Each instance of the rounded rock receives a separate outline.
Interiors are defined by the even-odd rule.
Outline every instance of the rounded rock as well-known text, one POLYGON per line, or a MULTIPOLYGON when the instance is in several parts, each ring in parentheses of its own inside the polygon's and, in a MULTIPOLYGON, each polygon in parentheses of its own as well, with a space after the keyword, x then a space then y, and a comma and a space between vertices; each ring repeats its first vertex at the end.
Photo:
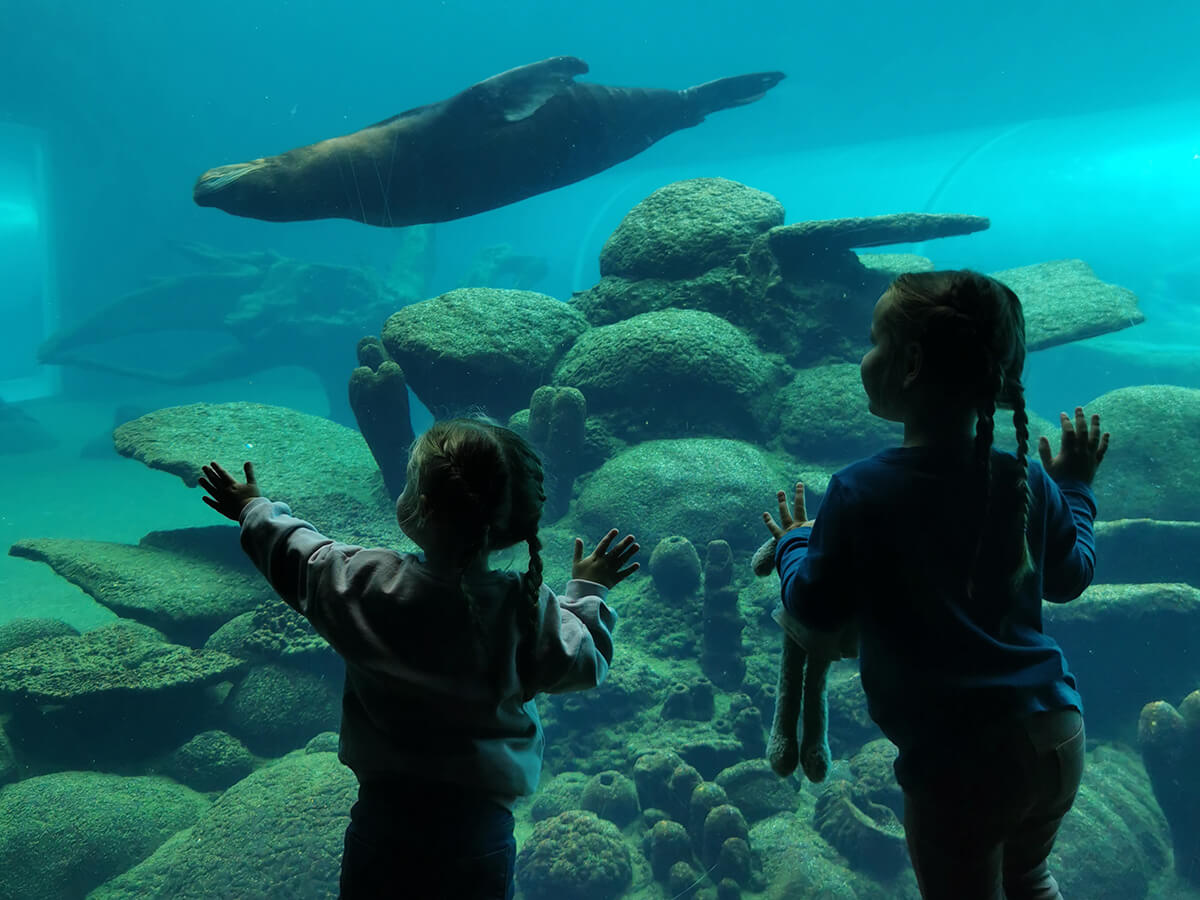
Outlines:
POLYGON ((755 237, 784 221, 784 209, 778 200, 769 194, 724 178, 696 178, 666 185, 653 192, 630 211, 606 242, 601 252, 600 267, 602 276, 616 275, 631 279, 655 278, 676 279, 695 277, 710 269, 730 262, 749 247, 755 237))
POLYGON ((632 780, 619 772, 612 770, 608 770, 592 776, 583 787, 580 803, 582 808, 590 811, 622 828, 637 818, 640 811, 637 788, 632 780))

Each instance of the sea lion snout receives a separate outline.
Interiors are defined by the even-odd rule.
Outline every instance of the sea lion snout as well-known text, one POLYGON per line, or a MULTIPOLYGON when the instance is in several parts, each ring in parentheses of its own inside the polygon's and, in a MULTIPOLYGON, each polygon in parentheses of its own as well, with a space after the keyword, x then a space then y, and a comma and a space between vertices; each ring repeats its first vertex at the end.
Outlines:
POLYGON ((229 187, 245 176, 263 169, 267 164, 265 160, 256 160, 252 162, 219 166, 208 170, 199 177, 193 189, 193 198, 195 203, 201 206, 222 207, 221 199, 229 187))

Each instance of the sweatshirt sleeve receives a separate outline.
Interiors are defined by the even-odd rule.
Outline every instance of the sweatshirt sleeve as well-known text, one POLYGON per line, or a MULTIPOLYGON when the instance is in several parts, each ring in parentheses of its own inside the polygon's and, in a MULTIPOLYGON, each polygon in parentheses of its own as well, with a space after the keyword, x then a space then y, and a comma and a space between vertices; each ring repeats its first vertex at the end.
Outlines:
POLYGON ((582 690, 598 686, 606 677, 614 652, 612 633, 618 615, 605 603, 606 587, 589 581, 575 579, 568 582, 563 596, 557 596, 547 588, 542 589, 546 598, 537 638, 536 664, 537 692, 555 693, 582 690))
POLYGON ((1065 479, 1057 483, 1046 476, 1046 526, 1043 571, 1043 596, 1048 602, 1065 603, 1078 597, 1091 583, 1095 566, 1095 551, 1093 527, 1097 512, 1094 495, 1090 486, 1084 482, 1065 479))
POLYGON ((788 532, 779 540, 776 552, 776 562, 781 581, 781 598, 784 609, 806 627, 819 631, 836 631, 852 621, 857 613, 853 558, 854 548, 853 529, 849 525, 849 505, 844 486, 835 474, 831 480, 813 526, 796 528, 788 532))
POLYGON ((322 535, 309 523, 293 516, 287 504, 259 498, 246 505, 241 516, 243 549, 282 599, 308 619, 316 631, 345 659, 364 659, 387 652, 371 625, 372 619, 364 608, 364 599, 388 590, 403 571, 403 558, 393 551, 342 544, 322 535))

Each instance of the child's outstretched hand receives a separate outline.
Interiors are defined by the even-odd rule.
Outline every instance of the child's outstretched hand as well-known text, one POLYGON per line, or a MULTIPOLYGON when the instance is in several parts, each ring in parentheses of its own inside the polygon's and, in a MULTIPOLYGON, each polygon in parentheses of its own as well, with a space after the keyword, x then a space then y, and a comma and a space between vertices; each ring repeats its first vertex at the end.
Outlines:
POLYGON ((584 544, 581 538, 575 538, 572 578, 590 581, 611 588, 638 569, 640 564, 635 562, 628 566, 625 565, 640 548, 632 535, 625 536, 614 546, 609 546, 619 533, 617 529, 612 529, 599 541, 592 553, 585 557, 583 555, 584 544))
POLYGON ((762 513, 763 521, 773 538, 779 539, 788 531, 801 527, 812 527, 816 521, 807 519, 804 495, 804 486, 802 482, 796 482, 793 504, 794 512, 789 510, 785 491, 778 491, 776 496, 780 522, 776 522, 769 512, 762 513))
POLYGON ((241 512, 250 501, 262 495, 257 485, 252 462, 244 462, 245 482, 239 482, 215 461, 201 467, 205 476, 198 479, 199 486, 205 490, 209 496, 202 497, 203 501, 222 515, 236 522, 240 521, 241 512))
POLYGON ((1111 435, 1107 432, 1100 433, 1100 415, 1092 415, 1089 424, 1082 407, 1076 406, 1073 422, 1066 412, 1060 413, 1062 429, 1059 454, 1051 458, 1049 439, 1043 437, 1039 438, 1039 453, 1044 468, 1055 481, 1065 478, 1091 483, 1098 467, 1106 453, 1111 435))

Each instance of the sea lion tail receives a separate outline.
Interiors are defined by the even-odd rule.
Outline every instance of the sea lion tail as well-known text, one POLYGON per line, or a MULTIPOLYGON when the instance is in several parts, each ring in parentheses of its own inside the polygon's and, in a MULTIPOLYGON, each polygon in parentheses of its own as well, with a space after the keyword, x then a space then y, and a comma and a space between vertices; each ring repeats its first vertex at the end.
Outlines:
POLYGON ((683 91, 688 98, 697 104, 698 110, 702 116, 726 108, 748 104, 758 100, 785 77, 784 73, 775 71, 743 75, 723 78, 691 87, 683 91))

